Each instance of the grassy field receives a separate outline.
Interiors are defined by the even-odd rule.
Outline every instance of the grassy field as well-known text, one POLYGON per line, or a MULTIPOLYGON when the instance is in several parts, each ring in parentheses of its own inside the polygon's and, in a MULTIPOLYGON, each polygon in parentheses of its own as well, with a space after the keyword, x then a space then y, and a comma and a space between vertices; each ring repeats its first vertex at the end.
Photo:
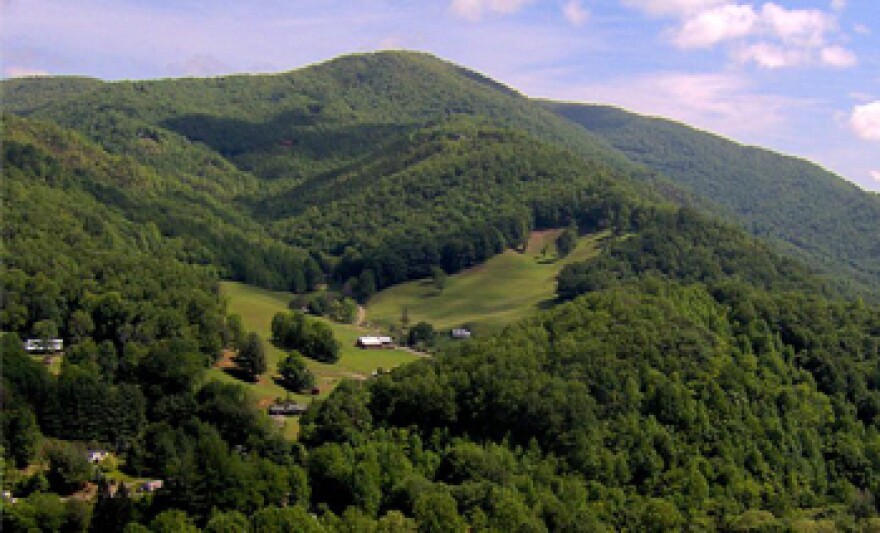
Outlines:
MULTIPOLYGON (((235 282, 222 282, 221 287, 222 293, 227 302, 229 312, 240 314, 245 330, 257 332, 264 340, 267 356, 267 371, 257 383, 250 385, 255 395, 265 403, 276 398, 290 396, 301 401, 308 401, 311 396, 291 395, 274 381, 278 363, 286 353, 267 342, 271 335, 271 320, 277 312, 286 311, 291 295, 283 292, 274 292, 235 282)), ((307 359, 307 364, 316 377, 323 397, 342 379, 364 379, 378 368, 388 369, 416 359, 416 355, 400 350, 365 351, 354 347, 358 336, 372 334, 370 330, 325 320, 341 345, 341 357, 337 363, 330 365, 307 359)), ((238 381, 218 367, 211 370, 212 377, 226 381, 238 381)))
POLYGON ((526 250, 522 252, 509 250, 479 266, 449 277, 442 291, 437 290, 430 280, 421 280, 394 286, 380 292, 369 301, 367 319, 376 325, 398 323, 405 308, 411 322, 426 321, 443 331, 466 323, 477 333, 495 331, 510 323, 530 315, 542 307, 552 304, 555 294, 555 279, 565 264, 588 259, 598 253, 600 241, 609 236, 604 233, 582 237, 571 255, 557 260, 554 243, 561 230, 552 230, 532 233, 526 250))

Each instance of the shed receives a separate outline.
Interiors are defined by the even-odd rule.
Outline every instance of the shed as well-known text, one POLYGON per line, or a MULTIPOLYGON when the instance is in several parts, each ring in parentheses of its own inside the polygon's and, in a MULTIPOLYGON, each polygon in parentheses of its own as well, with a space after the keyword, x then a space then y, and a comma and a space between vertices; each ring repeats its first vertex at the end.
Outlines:
POLYGON ((63 350, 63 340, 59 338, 44 339, 33 338, 25 340, 24 347, 25 351, 31 353, 35 353, 58 352, 63 350))
POLYGON ((471 337, 471 331, 465 328, 456 328, 451 331, 452 338, 459 339, 466 339, 471 337))
POLYGON ((267 410, 270 415, 287 416, 292 416, 304 414, 308 409, 308 405, 298 403, 290 401, 283 402, 279 402, 269 406, 267 410))
POLYGON ((392 338, 387 336, 364 336, 358 338, 356 344, 357 347, 363 349, 372 349, 393 348, 394 346, 392 338))
POLYGON ((144 492, 153 492, 162 488, 164 484, 163 480, 157 480, 151 480, 146 482, 141 485, 141 490, 144 492))
POLYGON ((110 452, 105 450, 87 450, 87 458, 89 462, 94 463, 99 463, 103 461, 110 456, 110 452))

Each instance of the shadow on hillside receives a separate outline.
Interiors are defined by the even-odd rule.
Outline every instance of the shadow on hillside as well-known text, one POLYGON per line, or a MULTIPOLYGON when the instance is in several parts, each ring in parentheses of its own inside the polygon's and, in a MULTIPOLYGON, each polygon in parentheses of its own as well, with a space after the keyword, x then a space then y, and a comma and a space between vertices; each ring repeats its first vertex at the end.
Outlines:
POLYGON ((541 310, 548 310, 563 302, 559 298, 553 297, 555 298, 549 298, 541 301, 535 306, 541 310))
POLYGON ((225 373, 233 377, 238 380, 248 383, 255 383, 256 380, 251 379, 249 375, 237 367, 227 367, 222 369, 225 373))

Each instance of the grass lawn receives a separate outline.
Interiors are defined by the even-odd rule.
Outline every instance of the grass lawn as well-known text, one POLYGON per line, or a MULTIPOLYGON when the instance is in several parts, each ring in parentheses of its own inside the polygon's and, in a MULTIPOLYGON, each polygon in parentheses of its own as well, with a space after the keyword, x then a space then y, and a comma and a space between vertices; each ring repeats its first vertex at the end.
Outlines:
MULTIPOLYGON (((50 374, 57 376, 60 374, 63 360, 63 355, 55 354, 50 357, 50 364, 45 366, 50 374)), ((44 365, 46 355, 30 355, 31 359, 34 361, 44 365)))
POLYGON ((436 290, 430 279, 410 282, 385 289, 372 298, 367 308, 369 321, 378 324, 399 323, 403 308, 407 309, 411 323, 426 321, 444 331, 468 323, 476 333, 495 331, 554 302, 556 277, 564 265, 591 258, 599 252, 599 244, 609 234, 603 233, 582 237, 574 251, 567 257, 557 260, 554 243, 561 230, 533 232, 525 252, 509 250, 481 265, 448 277, 443 291, 436 290))
MULTIPOLYGON (((269 291, 237 282, 221 282, 221 292, 227 303, 229 312, 240 314, 245 330, 257 332, 265 342, 268 370, 256 383, 247 385, 264 406, 276 398, 289 396, 293 399, 307 403, 313 397, 290 394, 274 381, 278 363, 286 353, 267 342, 271 335, 271 320, 277 312, 286 311, 291 297, 290 293, 269 291)), ((315 375, 322 397, 329 393, 341 379, 364 379, 378 368, 388 369, 415 360, 417 356, 402 350, 367 351, 356 348, 355 343, 358 336, 370 334, 369 330, 352 325, 338 324, 329 320, 311 317, 326 322, 332 329, 341 346, 340 361, 331 365, 322 363, 306 358, 307 365, 315 375)), ((209 376, 223 381, 244 383, 218 368, 212 368, 209 376)), ((287 434, 295 434, 297 427, 288 427, 287 434)), ((292 418, 288 420, 288 426, 296 420, 292 418)))

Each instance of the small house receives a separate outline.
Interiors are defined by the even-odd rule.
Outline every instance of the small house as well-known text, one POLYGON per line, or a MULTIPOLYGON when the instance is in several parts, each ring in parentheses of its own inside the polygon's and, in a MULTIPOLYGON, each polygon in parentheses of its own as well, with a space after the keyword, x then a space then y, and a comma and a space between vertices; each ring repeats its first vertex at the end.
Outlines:
POLYGON ((308 409, 308 405, 298 403, 290 401, 285 401, 283 402, 279 402, 269 406, 267 410, 269 415, 286 416, 303 415, 308 409))
POLYGON ((59 352, 63 350, 63 340, 59 338, 43 339, 34 338, 25 340, 24 347, 25 351, 32 353, 36 353, 59 352))
POLYGON ((141 490, 144 492, 155 492, 163 487, 163 480, 151 480, 146 482, 141 485, 141 490))
POLYGON ((471 337, 471 331, 465 328, 454 328, 451 332, 452 338, 457 339, 467 339, 471 337))
POLYGON ((356 344, 357 347, 363 349, 374 349, 393 348, 394 346, 392 338, 387 336, 364 336, 358 338, 356 344))
POLYGON ((110 452, 103 450, 87 450, 87 458, 89 462, 97 464, 103 461, 110 456, 110 452))

